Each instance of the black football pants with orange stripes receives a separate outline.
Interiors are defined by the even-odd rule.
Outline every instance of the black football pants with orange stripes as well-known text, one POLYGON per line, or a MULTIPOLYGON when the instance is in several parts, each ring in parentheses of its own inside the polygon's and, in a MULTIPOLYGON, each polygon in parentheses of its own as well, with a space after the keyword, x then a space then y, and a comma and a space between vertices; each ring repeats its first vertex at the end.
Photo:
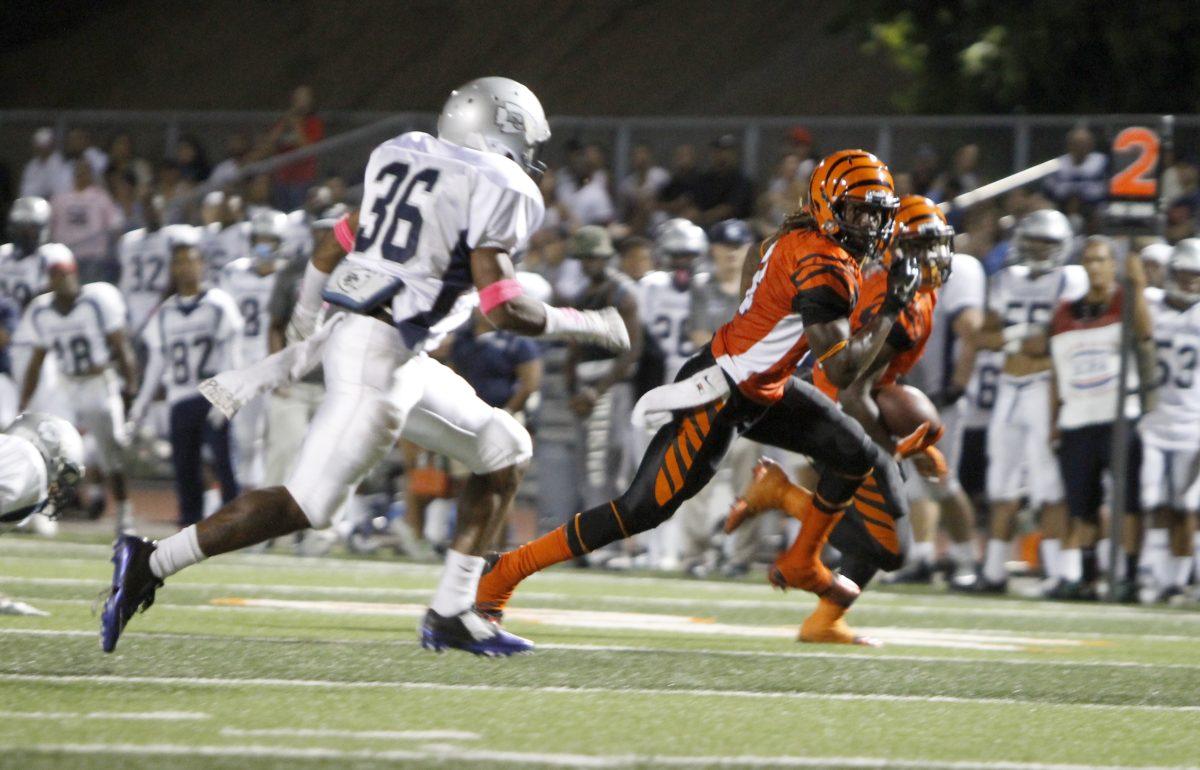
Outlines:
MULTIPOLYGON (((878 542, 868 520, 862 517, 855 495, 868 477, 872 482, 862 492, 867 503, 881 496, 890 524, 906 511, 898 465, 869 438, 862 427, 813 386, 793 377, 780 400, 769 406, 749 400, 734 387, 726 399, 698 408, 676 412, 673 421, 660 429, 653 438, 628 489, 620 497, 576 515, 566 526, 568 546, 578 556, 654 528, 666 520, 685 502, 709 483, 733 440, 739 436, 811 457, 820 474, 815 495, 838 508, 848 504, 847 512, 830 538, 841 541, 843 554, 862 553, 864 561, 888 561, 889 549, 878 542)), ((715 363, 707 349, 691 358, 676 378, 683 379, 715 363)), ((883 534, 885 530, 875 525, 874 530, 883 534)))

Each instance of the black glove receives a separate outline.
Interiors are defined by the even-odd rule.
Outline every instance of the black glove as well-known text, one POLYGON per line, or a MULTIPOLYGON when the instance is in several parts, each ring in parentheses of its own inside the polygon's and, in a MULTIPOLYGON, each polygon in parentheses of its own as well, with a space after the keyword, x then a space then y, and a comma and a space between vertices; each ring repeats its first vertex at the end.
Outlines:
POLYGON ((888 273, 887 292, 882 307, 882 313, 897 314, 905 308, 916 293, 921 280, 920 269, 915 259, 909 258, 900 258, 893 261, 888 273))

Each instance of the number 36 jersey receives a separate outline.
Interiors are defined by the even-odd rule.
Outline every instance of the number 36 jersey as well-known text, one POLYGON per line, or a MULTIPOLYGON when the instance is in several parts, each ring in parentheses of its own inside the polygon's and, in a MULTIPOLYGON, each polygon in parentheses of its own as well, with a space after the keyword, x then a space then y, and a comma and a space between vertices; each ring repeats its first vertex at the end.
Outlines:
POLYGON ((54 351, 61 370, 66 375, 78 377, 94 374, 107 365, 111 358, 107 337, 114 332, 124 328, 126 323, 126 306, 117 288, 109 283, 84 284, 71 309, 64 315, 54 304, 54 294, 49 292, 36 297, 26 311, 33 343, 36 347, 54 351))
POLYGON ((544 215, 543 197, 534 181, 513 161, 497 154, 471 150, 419 132, 409 132, 382 144, 374 150, 367 165, 359 226, 350 262, 371 266, 403 281, 392 300, 392 316, 407 346, 415 351, 434 347, 445 332, 463 323, 477 302, 470 269, 470 251, 479 248, 494 248, 514 255, 540 225, 544 215))
POLYGON ((1143 442, 1163 449, 1194 449, 1200 445, 1200 375, 1197 371, 1200 353, 1200 302, 1182 310, 1172 307, 1161 293, 1147 290, 1147 301, 1151 314, 1157 351, 1157 370, 1154 383, 1157 387, 1158 398, 1156 407, 1141 419, 1139 430, 1143 442))

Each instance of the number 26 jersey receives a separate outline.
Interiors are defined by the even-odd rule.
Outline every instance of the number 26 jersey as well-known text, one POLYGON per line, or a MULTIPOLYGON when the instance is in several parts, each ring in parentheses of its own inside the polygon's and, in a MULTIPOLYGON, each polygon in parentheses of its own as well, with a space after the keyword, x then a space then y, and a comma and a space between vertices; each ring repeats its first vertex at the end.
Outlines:
POLYGON ((478 300, 471 277, 470 254, 476 248, 494 248, 514 255, 540 225, 544 215, 544 203, 539 188, 517 163, 501 155, 468 149, 420 132, 409 132, 384 143, 374 150, 367 165, 357 236, 349 260, 384 272, 404 282, 392 299, 392 316, 407 346, 415 351, 434 347, 445 332, 463 323, 478 300))

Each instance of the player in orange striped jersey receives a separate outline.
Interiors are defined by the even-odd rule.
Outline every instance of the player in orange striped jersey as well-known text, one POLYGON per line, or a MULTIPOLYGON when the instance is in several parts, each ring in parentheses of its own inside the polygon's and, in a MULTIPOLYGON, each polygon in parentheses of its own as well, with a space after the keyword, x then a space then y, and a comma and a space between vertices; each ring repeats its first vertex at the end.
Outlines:
MULTIPOLYGON (((920 195, 903 196, 896 217, 896 235, 887 258, 868 272, 851 318, 852 329, 862 329, 880 312, 887 295, 887 264, 894 259, 914 259, 922 272, 919 290, 901 312, 877 356, 849 386, 839 388, 820 367, 813 370, 813 383, 824 393, 841 404, 845 412, 854 417, 885 452, 913 456, 922 475, 946 474, 945 462, 934 445, 939 436, 920 431, 924 437, 911 439, 901 450, 881 421, 873 393, 906 374, 921 357, 932 327, 937 291, 950 274, 953 231, 934 202, 920 195)), ((862 589, 879 569, 894 570, 903 565, 908 538, 896 527, 900 511, 889 504, 874 476, 868 478, 856 492, 844 516, 832 533, 829 541, 843 553, 842 573, 862 589)), ((785 501, 807 496, 809 492, 791 483, 779 465, 763 459, 742 498, 734 504, 726 529, 733 530, 748 516, 771 508, 793 509, 785 501)), ((871 639, 854 635, 843 619, 849 606, 823 598, 801 627, 800 641, 811 642, 873 644, 871 639)))
POLYGON ((653 390, 639 402, 638 410, 670 418, 654 437, 628 490, 616 499, 575 515, 567 524, 515 550, 493 558, 477 593, 477 609, 498 617, 518 583, 531 573, 657 526, 710 481, 735 435, 810 456, 825 471, 800 515, 805 519, 800 535, 771 571, 771 581, 779 587, 798 587, 847 605, 858 595, 858 586, 829 572, 819 559, 821 548, 863 479, 874 470, 888 500, 904 507, 899 470, 893 459, 871 440, 861 426, 812 386, 792 376, 801 358, 811 349, 832 381, 841 388, 852 383, 881 349, 896 317, 915 293, 920 277, 915 262, 895 259, 888 276, 886 298, 877 315, 852 334, 850 317, 859 295, 862 264, 876 261, 890 242, 898 200, 888 168, 869 152, 847 149, 828 156, 813 170, 806 209, 794 215, 774 237, 761 245, 759 262, 748 261, 743 277, 744 300, 734 318, 718 330, 710 346, 685 363, 675 383, 653 390))

